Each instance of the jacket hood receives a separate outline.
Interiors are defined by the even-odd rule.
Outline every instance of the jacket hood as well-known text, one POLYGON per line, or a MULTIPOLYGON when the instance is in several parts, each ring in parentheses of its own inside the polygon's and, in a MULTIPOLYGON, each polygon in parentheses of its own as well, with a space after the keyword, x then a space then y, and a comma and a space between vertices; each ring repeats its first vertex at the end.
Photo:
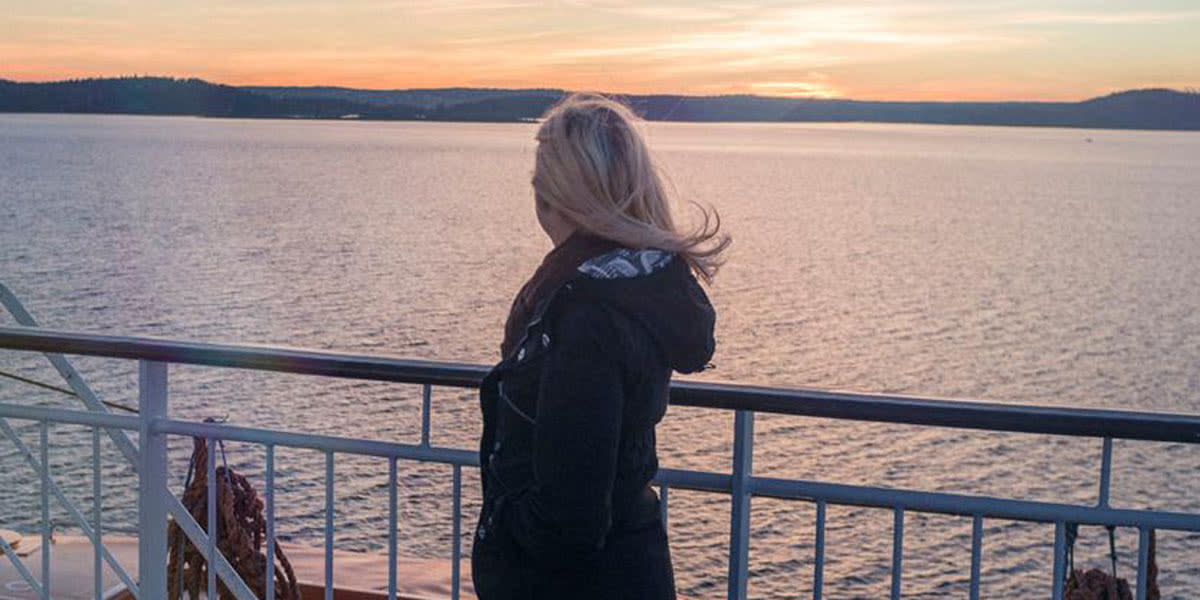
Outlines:
POLYGON ((714 330, 716 313, 707 296, 690 271, 685 261, 673 253, 651 248, 636 250, 620 248, 585 261, 576 268, 581 276, 577 279, 579 292, 596 297, 643 325, 658 345, 671 367, 682 374, 702 371, 712 358, 715 348, 714 330))

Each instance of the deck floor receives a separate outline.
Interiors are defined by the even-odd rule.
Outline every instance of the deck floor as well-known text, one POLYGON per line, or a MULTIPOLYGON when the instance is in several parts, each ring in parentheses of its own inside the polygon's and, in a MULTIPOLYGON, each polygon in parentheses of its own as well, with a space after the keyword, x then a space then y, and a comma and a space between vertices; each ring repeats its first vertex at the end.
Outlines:
MULTIPOLYGON (((51 597, 55 600, 93 600, 93 550, 90 541, 84 537, 59 535, 55 537, 51 552, 51 597)), ((337 600, 373 600, 386 597, 388 575, 386 555, 343 551, 334 551, 334 582, 337 600)), ((401 556, 398 565, 398 595, 409 600, 450 598, 450 561, 443 559, 423 559, 401 556)), ((302 585, 304 598, 323 598, 324 549, 304 546, 283 546, 302 585)), ((0 600, 31 600, 39 597, 21 577, 6 556, 0 559, 0 600)), ((137 540, 131 537, 105 536, 104 543, 128 573, 136 578, 137 566, 137 540)), ((21 558, 26 567, 40 581, 41 569, 40 536, 28 535, 17 548, 19 554, 33 550, 21 558)), ((116 599, 123 588, 115 574, 105 567, 103 581, 106 597, 116 599)), ((462 599, 469 600, 475 598, 471 584, 469 560, 462 560, 462 599)))

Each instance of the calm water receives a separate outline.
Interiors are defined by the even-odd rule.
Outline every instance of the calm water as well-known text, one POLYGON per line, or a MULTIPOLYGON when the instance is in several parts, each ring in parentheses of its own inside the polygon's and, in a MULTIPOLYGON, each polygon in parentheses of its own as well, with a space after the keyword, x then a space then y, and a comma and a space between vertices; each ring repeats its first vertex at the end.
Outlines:
MULTIPOLYGON (((651 124, 648 134, 680 196, 716 205, 736 242, 712 294, 719 316, 715 379, 785 386, 813 386, 1056 404, 1200 412, 1200 134, 890 125, 739 125, 651 124)), ((245 121, 99 116, 0 116, 0 276, 48 327, 202 340, 269 343, 468 362, 493 362, 510 297, 548 249, 533 216, 529 186, 534 133, 530 125, 245 121)), ((1044 500, 1094 502, 1100 441, 759 416, 755 468, 762 474, 1044 500)), ((227 417, 234 423, 396 440, 417 439, 419 390, 412 387, 174 366, 171 410, 186 418, 227 417)), ((803 597, 811 585, 813 508, 806 503, 754 500, 751 595, 758 597, 803 597)), ((1116 443, 1113 500, 1122 506, 1200 511, 1200 449, 1182 444, 1116 443)), ((830 598, 886 597, 890 562, 890 511, 830 507, 826 588, 830 598)), ((698 598, 724 594, 728 502, 725 496, 672 491, 670 530, 681 590, 698 598)), ((971 523, 966 519, 910 514, 905 527, 905 597, 966 597, 971 523)), ((1048 596, 1053 527, 989 520, 984 529, 984 597, 1048 596)), ((381 549, 386 540, 386 466, 381 460, 338 458, 338 548, 381 549)), ((402 464, 402 536, 405 552, 427 556, 449 555, 449 469, 402 464)), ((677 468, 728 469, 732 414, 673 407, 660 429, 662 463, 677 468)), ((315 452, 279 452, 279 525, 294 543, 317 542, 321 532, 323 457, 315 452)), ((38 513, 34 481, 10 443, 0 444, 0 526, 32 529, 38 513)), ((1200 583, 1200 535, 1160 534, 1160 584, 1166 597, 1189 598, 1200 583)), ((480 424, 473 392, 435 391, 434 443, 471 447, 480 424)), ((90 443, 83 431, 63 426, 53 438, 55 478, 80 502, 89 501, 90 443)), ((129 362, 78 359, 85 376, 106 400, 136 403, 135 366, 129 362)), ((131 481, 106 441, 106 519, 115 531, 133 526, 131 481)), ((0 401, 66 405, 65 399, 0 379, 0 401)), ((52 381, 53 373, 37 357, 2 352, 0 368, 52 381)), ((1076 562, 1106 565, 1104 529, 1083 529, 1076 562)), ((259 474, 262 450, 233 444, 228 458, 238 469, 259 474)), ((1134 570, 1137 532, 1119 530, 1121 571, 1134 570)), ((477 508, 475 473, 466 473, 465 543, 477 508)), ((189 442, 178 439, 171 472, 182 482, 189 442)))

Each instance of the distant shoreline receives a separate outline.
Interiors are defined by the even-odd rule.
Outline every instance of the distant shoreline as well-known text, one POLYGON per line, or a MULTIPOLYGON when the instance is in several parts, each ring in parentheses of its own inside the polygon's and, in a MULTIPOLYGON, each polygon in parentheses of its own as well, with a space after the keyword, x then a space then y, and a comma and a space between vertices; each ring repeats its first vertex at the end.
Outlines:
MULTIPOLYGON (((1192 134, 1200 133, 1200 129, 1164 129, 1125 127, 1108 127, 1057 125, 1018 125, 892 121, 789 121, 751 120, 719 121, 649 120, 654 123, 672 123, 697 125, 782 125, 786 126, 805 125, 877 125, 932 126, 1049 130, 1055 129, 1104 132, 1108 131, 1125 132, 1192 134)), ((534 120, 508 121, 429 119, 359 119, 271 116, 225 116, 148 113, 0 111, 0 116, 21 115, 53 116, 66 115, 83 117, 96 116, 171 118, 190 118, 200 120, 233 120, 256 121, 346 123, 420 123, 443 124, 489 124, 506 125, 537 124, 534 120)))
MULTIPOLYGON (((568 92, 555 89, 514 90, 463 88, 395 90, 367 90, 327 87, 230 86, 198 80, 161 77, 129 77, 37 83, 21 83, 0 79, 0 113, 101 114, 299 120, 472 122, 517 123, 534 121, 568 92)), ((617 95, 647 120, 700 123, 875 123, 1165 131, 1200 131, 1200 93, 1162 89, 1125 91, 1078 102, 926 102, 838 100, 749 96, 617 95)))

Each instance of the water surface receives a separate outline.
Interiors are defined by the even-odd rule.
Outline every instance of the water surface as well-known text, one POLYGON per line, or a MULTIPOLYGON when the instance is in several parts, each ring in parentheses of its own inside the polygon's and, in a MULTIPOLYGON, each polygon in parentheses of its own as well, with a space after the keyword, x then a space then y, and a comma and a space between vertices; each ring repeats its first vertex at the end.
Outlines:
MULTIPOLYGON (((811 386, 1051 404, 1200 413, 1200 134, 900 125, 654 124, 647 131, 679 198, 715 205, 736 241, 711 295, 718 311, 716 368, 704 378, 783 386, 811 386)), ((529 186, 534 146, 532 125, 251 121, 159 117, 0 115, 0 280, 12 288, 46 326, 100 332, 311 347, 416 358, 485 363, 495 361, 508 302, 550 245, 537 228, 529 186)), ((1100 441, 761 415, 757 420, 754 464, 757 474, 1054 501, 1095 502, 1100 441)), ((172 412, 187 418, 224 417, 238 424, 409 441, 419 436, 419 388, 193 367, 172 367, 172 412)), ((810 593, 813 506, 758 498, 753 502, 750 592, 754 597, 796 597, 810 593)), ((826 590, 829 598, 884 598, 889 588, 891 512, 831 506, 827 534, 826 590)), ((1121 506, 1200 511, 1200 447, 1117 442, 1112 501, 1121 506)), ((724 595, 729 502, 726 496, 672 491, 670 530, 680 591, 704 598, 724 595)), ((969 576, 970 520, 909 513, 905 528, 904 597, 966 597, 969 576)), ((985 522, 983 597, 1048 596, 1052 526, 985 522)), ((338 457, 337 547, 378 551, 386 541, 386 464, 380 460, 338 457)), ((424 556, 449 556, 449 468, 402 464, 402 550, 424 556)), ((728 470, 732 414, 673 407, 659 430, 663 466, 728 470)), ((293 543, 318 543, 322 531, 323 455, 279 450, 279 527, 293 543)), ((29 530, 37 526, 36 482, 10 444, 0 444, 0 526, 29 530)), ((1200 535, 1160 534, 1160 584, 1166 598, 1186 598, 1200 583, 1200 535)), ((480 424, 472 392, 439 389, 435 392, 434 443, 472 448, 480 424)), ((90 501, 90 436, 63 426, 53 436, 54 475, 78 502, 90 501)), ((86 379, 107 400, 136 404, 136 371, 132 362, 78 359, 86 379)), ((135 523, 133 488, 111 445, 105 444, 105 516, 114 531, 135 523)), ((0 401, 66 406, 70 400, 0 379, 0 401)), ((1104 529, 1083 529, 1076 556, 1079 564, 1107 565, 1104 529)), ((37 357, 3 352, 0 368, 51 381, 54 373, 37 357)), ((231 444, 230 463, 256 477, 261 471, 262 449, 231 444)), ((1122 573, 1135 569, 1136 531, 1117 531, 1122 573)), ((475 472, 466 472, 464 544, 477 509, 475 472)), ((176 440, 171 473, 182 485, 189 441, 176 440)))

